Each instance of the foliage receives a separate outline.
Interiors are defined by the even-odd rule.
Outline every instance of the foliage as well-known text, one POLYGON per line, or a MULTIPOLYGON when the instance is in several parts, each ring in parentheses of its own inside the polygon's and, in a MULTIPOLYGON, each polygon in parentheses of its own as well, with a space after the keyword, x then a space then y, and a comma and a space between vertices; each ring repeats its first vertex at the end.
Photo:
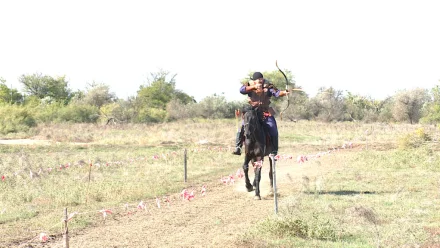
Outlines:
POLYGON ((421 146, 427 142, 432 140, 432 138, 430 134, 426 132, 424 128, 420 128, 411 133, 407 134, 400 138, 398 144, 399 144, 399 148, 404 149, 412 148, 416 148, 421 146))
POLYGON ((195 111, 197 104, 194 103, 185 105, 181 100, 177 99, 173 99, 168 103, 167 108, 167 118, 165 118, 169 121, 172 121, 186 119, 192 118, 196 117, 195 112, 195 111))
POLYGON ((31 106, 35 115, 35 117, 38 123, 45 123, 58 122, 57 118, 59 117, 59 111, 66 106, 62 103, 59 103, 55 102, 50 104, 42 102, 41 104, 35 105, 30 104, 27 106, 31 106))
POLYGON ((164 121, 167 115, 166 110, 164 110, 157 108, 143 108, 141 109, 140 109, 135 120, 133 120, 137 123, 159 123, 164 121))
MULTIPOLYGON (((198 103, 190 96, 183 91, 176 89, 175 76, 166 71, 161 70, 155 73, 151 73, 146 83, 140 86, 136 96, 123 100, 117 98, 108 85, 92 82, 85 91, 79 90, 73 93, 68 87, 68 83, 65 76, 53 77, 39 73, 23 75, 19 78, 24 87, 25 95, 20 94, 17 90, 8 88, 4 79, 0 77, 0 103, 23 104, 32 110, 37 122, 67 121, 76 122, 83 120, 87 122, 94 122, 99 121, 106 123, 112 120, 118 122, 147 123, 155 123, 192 118, 234 118, 234 110, 242 108, 247 102, 228 102, 223 94, 215 94, 206 97, 198 103), (92 110, 91 106, 95 106, 98 110, 92 110), (70 115, 74 120, 66 120, 70 115), (87 109, 81 111, 82 106, 87 109)), ((289 93, 289 105, 288 109, 286 97, 272 98, 271 105, 278 114, 282 111, 284 120, 298 121, 302 119, 326 122, 359 121, 368 123, 379 122, 408 122, 413 124, 419 122, 433 124, 440 123, 440 86, 436 86, 429 92, 423 89, 405 90, 383 100, 378 100, 349 92, 345 95, 338 89, 322 87, 315 96, 308 96, 305 92, 293 91, 289 93)), ((282 74, 277 70, 263 72, 265 78, 272 82, 277 89, 284 90, 286 86, 286 82, 282 74)), ((301 88, 295 81, 294 76, 291 71, 284 69, 289 82, 289 88, 301 88)), ((245 85, 250 78, 245 78, 241 80, 245 85)))
POLYGON ((290 102, 289 106, 287 106, 287 102, 285 99, 284 104, 280 104, 277 110, 278 113, 281 113, 281 111, 285 110, 283 113, 283 119, 286 120, 294 121, 301 120, 312 120, 314 117, 311 112, 311 108, 310 99, 304 94, 297 94, 296 92, 292 91, 289 96, 289 100, 290 102))
POLYGON ((31 96, 35 96, 40 99, 46 98, 51 99, 55 101, 60 101, 66 104, 70 101, 71 95, 71 91, 68 87, 68 83, 65 76, 59 76, 54 78, 50 76, 39 73, 33 73, 35 74, 26 75, 24 74, 19 77, 19 82, 23 84, 25 92, 31 96))
POLYGON ((345 108, 343 95, 342 91, 333 89, 335 88, 329 87, 331 88, 321 88, 316 96, 310 100, 310 105, 311 105, 310 109, 313 115, 317 120, 326 122, 339 121, 344 121, 345 108))
POLYGON ((229 118, 233 118, 235 115, 235 109, 241 109, 242 104, 236 102, 232 102, 228 103, 224 95, 218 95, 214 94, 214 95, 206 97, 195 106, 194 114, 198 117, 206 118, 210 119, 229 118))
POLYGON ((15 89, 9 89, 5 83, 6 81, 0 77, 0 103, 8 103, 12 104, 21 103, 23 98, 23 96, 15 89))
POLYGON ((81 99, 81 101, 87 105, 95 106, 99 108, 101 108, 103 105, 115 102, 117 99, 115 93, 110 92, 110 87, 108 86, 109 85, 92 83, 87 90, 87 91, 81 99))
POLYGON ((438 123, 440 123, 440 86, 438 85, 431 89, 431 97, 430 101, 427 102, 423 108, 423 112, 425 113, 420 122, 433 124, 438 123))
POLYGON ((372 99, 371 97, 367 97, 355 94, 350 93, 349 91, 345 99, 346 111, 347 115, 347 119, 355 121, 363 120, 367 122, 374 122, 378 120, 378 116, 382 109, 385 101, 381 101, 372 99))
POLYGON ((2 120, 0 123, 0 133, 3 134, 22 132, 28 132, 30 128, 35 127, 36 125, 36 121, 33 114, 31 110, 27 108, 14 105, 2 104, 0 107, 0 119, 2 120))
POLYGON ((168 103, 174 99, 179 99, 180 102, 184 104, 194 102, 194 99, 183 92, 175 88, 175 75, 172 76, 171 79, 167 79, 170 73, 162 70, 157 73, 152 73, 146 85, 142 85, 138 91, 136 100, 137 112, 136 122, 160 122, 165 121, 167 116, 166 109, 168 103))
POLYGON ((422 113, 422 109, 423 105, 427 102, 429 98, 428 93, 425 89, 417 88, 412 90, 404 90, 397 93, 395 97, 393 109, 393 114, 394 118, 398 121, 406 121, 412 124, 418 123, 421 117, 422 113))
POLYGON ((53 122, 62 123, 60 122, 79 123, 94 123, 98 120, 99 116, 99 111, 97 107, 95 106, 88 105, 84 104, 81 105, 77 104, 69 104, 68 106, 61 108, 57 111, 57 114, 55 119, 53 119, 53 122))
POLYGON ((111 120, 113 120, 117 122, 127 122, 132 121, 133 116, 135 116, 135 110, 131 100, 126 100, 128 101, 121 100, 116 101, 118 102, 109 103, 105 105, 100 108, 101 117, 100 117, 102 121, 107 123, 111 120))

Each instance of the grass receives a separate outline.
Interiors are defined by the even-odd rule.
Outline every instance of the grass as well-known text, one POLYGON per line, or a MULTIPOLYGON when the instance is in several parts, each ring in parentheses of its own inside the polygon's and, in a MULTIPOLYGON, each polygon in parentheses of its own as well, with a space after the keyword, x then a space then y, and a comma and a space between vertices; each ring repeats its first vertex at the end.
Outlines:
POLYGON ((323 163, 344 163, 343 169, 330 171, 325 177, 325 189, 318 193, 311 191, 306 191, 287 198, 281 204, 280 215, 268 217, 247 234, 245 240, 259 239, 270 247, 287 246, 318 247, 412 247, 422 245, 439 244, 440 234, 433 235, 428 230, 439 230, 440 194, 440 155, 426 147, 417 149, 377 151, 369 150, 353 153, 343 157, 334 157, 329 161, 323 163))
MULTIPOLYGON (((182 188, 198 186, 207 180, 214 180, 219 174, 226 175, 237 168, 237 158, 228 155, 234 143, 236 127, 235 120, 214 120, 188 121, 150 125, 138 125, 104 126, 85 124, 61 124, 36 127, 32 132, 38 134, 37 138, 54 141, 48 146, 0 146, 0 174, 7 176, 0 184, 0 244, 34 237, 38 230, 55 233, 60 231, 60 221, 64 207, 83 213, 68 227, 73 230, 93 225, 102 219, 95 209, 111 208, 115 211, 122 209, 126 203, 135 204, 140 201, 179 192, 182 188), (188 183, 183 183, 183 150, 187 148, 188 162, 188 183)), ((271 247, 290 246, 319 247, 398 247, 439 241, 439 236, 431 235, 433 231, 439 229, 440 215, 440 159, 438 153, 438 128, 425 126, 423 130, 430 137, 429 141, 407 149, 397 149, 401 138, 420 131, 421 125, 391 124, 329 123, 302 122, 292 123, 279 121, 280 143, 280 153, 308 154, 316 151, 340 146, 347 141, 354 142, 358 152, 350 152, 340 156, 333 156, 319 162, 322 167, 338 164, 338 168, 320 176, 324 183, 321 189, 311 186, 306 189, 293 188, 290 196, 282 199, 280 203, 280 215, 268 217, 242 238, 242 244, 271 247)))

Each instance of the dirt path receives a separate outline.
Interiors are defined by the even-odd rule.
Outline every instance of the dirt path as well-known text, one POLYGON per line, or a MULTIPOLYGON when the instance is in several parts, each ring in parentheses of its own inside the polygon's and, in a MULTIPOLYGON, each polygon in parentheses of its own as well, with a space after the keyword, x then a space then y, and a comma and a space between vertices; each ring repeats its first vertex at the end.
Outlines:
POLYGON ((24 139, 18 139, 4 140, 0 139, 0 145, 50 145, 52 141, 48 140, 42 140, 24 139))
MULTIPOLYGON (((114 215, 106 221, 71 235, 70 242, 70 247, 214 247, 245 247, 246 245, 239 242, 241 235, 257 222, 274 213, 274 204, 273 197, 269 195, 268 162, 263 166, 261 186, 263 200, 253 200, 254 192, 247 192, 244 185, 244 179, 237 179, 234 185, 224 185, 218 180, 211 182, 207 184, 207 195, 203 197, 198 193, 195 199, 189 202, 178 199, 179 195, 174 195, 170 207, 151 208, 149 212, 137 211, 129 215, 114 215)), ((299 165, 295 160, 284 160, 277 162, 277 175, 279 199, 280 201, 285 197, 300 191, 302 186, 302 179, 304 175, 312 180, 332 170, 337 169, 338 165, 329 162, 330 156, 341 156, 341 152, 299 165)), ((57 240, 51 240, 43 247, 62 247, 62 241, 59 237, 57 240)), ((42 245, 34 243, 34 248, 42 245)), ((253 180, 253 171, 250 176, 253 180)))

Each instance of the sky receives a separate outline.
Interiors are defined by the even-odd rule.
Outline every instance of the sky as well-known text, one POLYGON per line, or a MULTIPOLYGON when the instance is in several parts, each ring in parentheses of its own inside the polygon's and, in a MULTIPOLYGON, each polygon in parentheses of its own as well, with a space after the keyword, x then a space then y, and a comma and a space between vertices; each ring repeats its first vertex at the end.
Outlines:
POLYGON ((440 1, 374 0, 310 0, 306 1, 288 0, 239 0, 206 1, 200 0, 115 1, 109 0, 70 1, 48 0, 0 0, 0 77, 6 80, 7 86, 22 91, 22 86, 18 81, 20 75, 38 73, 55 77, 65 75, 71 89, 85 90, 88 84, 93 82, 106 84, 120 99, 135 96, 140 86, 146 84, 151 74, 164 70, 175 76, 176 87, 199 101, 212 94, 223 95, 229 100, 240 100, 244 97, 239 93, 240 81, 254 71, 276 71, 275 60, 281 69, 291 71, 297 85, 301 86, 309 96, 314 96, 320 87, 329 87, 379 99, 394 95, 399 90, 409 90, 418 87, 429 89, 440 84, 440 1))

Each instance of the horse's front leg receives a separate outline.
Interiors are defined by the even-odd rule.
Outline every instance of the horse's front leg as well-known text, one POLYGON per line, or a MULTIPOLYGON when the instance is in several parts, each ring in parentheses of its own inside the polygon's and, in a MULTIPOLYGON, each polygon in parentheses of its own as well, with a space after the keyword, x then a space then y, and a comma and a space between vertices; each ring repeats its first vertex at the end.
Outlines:
POLYGON ((243 169, 245 178, 245 185, 248 192, 251 192, 253 189, 252 185, 251 185, 248 172, 249 172, 249 167, 250 157, 247 155, 245 155, 245 160, 243 165, 243 169))
POLYGON ((255 195, 254 199, 261 200, 260 191, 260 187, 261 173, 262 167, 260 166, 255 166, 255 195))

